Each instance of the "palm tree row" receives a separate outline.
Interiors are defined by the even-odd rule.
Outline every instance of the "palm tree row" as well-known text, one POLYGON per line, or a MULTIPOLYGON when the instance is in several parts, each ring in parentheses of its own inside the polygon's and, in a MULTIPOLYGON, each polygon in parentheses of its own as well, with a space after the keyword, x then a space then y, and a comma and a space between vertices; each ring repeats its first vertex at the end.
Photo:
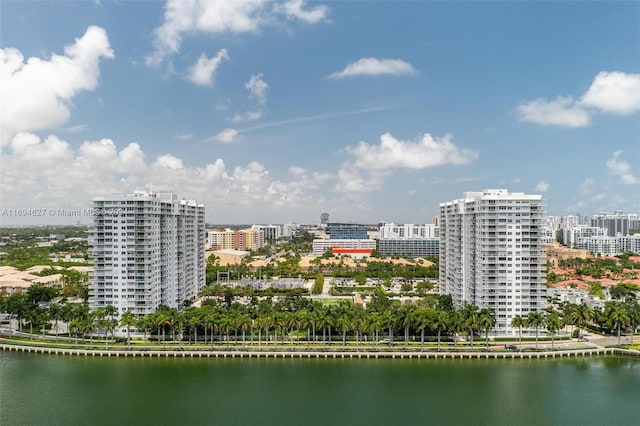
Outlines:
MULTIPOLYGON (((484 335, 484 344, 488 347, 489 335, 496 325, 496 315, 492 309, 466 304, 455 310, 448 295, 413 303, 403 303, 389 298, 380 290, 373 297, 366 309, 345 299, 328 306, 293 293, 277 298, 252 299, 248 304, 219 302, 215 299, 206 300, 201 307, 190 307, 185 310, 162 308, 149 316, 135 317, 131 311, 123 312, 119 322, 116 318, 117 311, 112 305, 90 311, 85 305, 75 304, 60 305, 53 303, 46 307, 32 301, 27 295, 17 294, 0 298, 0 310, 16 315, 20 330, 27 326, 30 333, 52 326, 58 335, 58 321, 68 324, 68 338, 101 336, 105 340, 115 337, 115 331, 118 326, 125 328, 129 342, 132 327, 142 334, 145 345, 151 338, 165 345, 169 340, 172 344, 195 343, 214 345, 241 344, 288 344, 292 346, 303 343, 326 346, 335 342, 335 337, 339 336, 343 347, 350 341, 358 347, 369 343, 374 349, 383 342, 390 345, 400 337, 406 347, 414 336, 420 336, 420 347, 424 347, 427 335, 440 349, 443 340, 457 348, 460 337, 465 337, 471 347, 475 345, 475 337, 484 335)), ((636 330, 640 321, 640 307, 635 300, 617 300, 606 303, 602 311, 585 304, 565 304, 560 311, 549 309, 544 312, 532 312, 527 317, 515 316, 510 325, 519 330, 519 339, 521 344, 523 329, 535 331, 537 349, 540 329, 545 329, 551 336, 553 346, 556 333, 567 325, 574 325, 578 334, 587 327, 597 326, 618 334, 618 341, 624 329, 636 330)))
POLYGON ((197 343, 210 345, 247 344, 247 334, 250 343, 254 345, 273 344, 294 346, 302 344, 327 346, 335 343, 337 336, 344 348, 348 340, 355 343, 356 347, 367 344, 375 348, 382 344, 390 344, 401 335, 404 346, 408 346, 412 336, 420 335, 420 345, 424 347, 426 335, 437 337, 437 344, 440 349, 443 337, 457 345, 457 337, 462 333, 466 333, 473 347, 473 335, 484 331, 486 345, 488 346, 489 334, 496 324, 495 312, 488 308, 479 309, 474 305, 465 305, 460 309, 443 309, 443 305, 450 305, 450 297, 442 296, 448 303, 431 304, 424 302, 399 304, 378 293, 378 299, 373 301, 367 309, 348 300, 340 300, 337 304, 327 305, 297 296, 288 296, 276 302, 266 299, 245 305, 238 303, 227 306, 214 300, 208 300, 200 307, 180 311, 170 308, 162 308, 153 314, 134 320, 130 312, 124 314, 120 325, 135 326, 142 333, 145 344, 152 338, 165 345, 170 335, 172 344, 197 343))

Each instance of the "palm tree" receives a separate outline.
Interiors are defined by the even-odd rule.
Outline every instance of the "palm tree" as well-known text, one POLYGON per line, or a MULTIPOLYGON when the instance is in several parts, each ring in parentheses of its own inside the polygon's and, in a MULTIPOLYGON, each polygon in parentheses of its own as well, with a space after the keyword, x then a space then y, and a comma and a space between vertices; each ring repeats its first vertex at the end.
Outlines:
POLYGON ((205 332, 205 346, 207 342, 207 330, 210 329, 210 341, 211 347, 213 350, 214 340, 214 327, 217 321, 217 317, 215 311, 211 309, 207 309, 204 314, 203 320, 203 324, 205 332))
POLYGON ((448 315, 447 322, 449 328, 452 334, 453 339, 454 343, 454 350, 458 349, 457 348, 457 337, 459 333, 466 330, 466 324, 460 312, 458 311, 450 311, 448 315))
POLYGON ((622 344, 621 343, 621 326, 626 325, 629 321, 630 317, 623 303, 624 302, 612 301, 606 303, 604 312, 605 316, 613 325, 617 326, 618 345, 622 344))
POLYGON ((335 325, 336 329, 340 331, 342 335, 342 347, 344 348, 346 345, 346 335, 349 330, 351 323, 347 314, 345 313, 340 313, 338 317, 337 317, 335 321, 335 325))
POLYGON ((593 308, 585 302, 580 303, 582 304, 576 305, 572 305, 572 308, 570 312, 570 317, 571 321, 575 324, 578 329, 578 335, 580 335, 580 329, 586 328, 586 325, 595 318, 595 312, 593 308))
POLYGON ((120 323, 121 326, 125 326, 127 329, 127 340, 129 346, 131 344, 130 339, 130 329, 131 327, 136 325, 136 319, 134 315, 131 310, 126 310, 123 314, 121 318, 120 323))
MULTIPOLYGON (((114 318, 118 313, 118 309, 112 305, 111 306, 110 304, 106 306, 104 310, 105 316, 108 316, 110 320, 107 324, 107 329, 106 327, 105 333, 110 330, 111 330, 112 334, 112 338, 114 333, 115 328, 117 325, 117 323, 114 318)), ((105 337, 107 337, 106 334, 105 337)))
POLYGON ((162 310, 155 313, 154 318, 155 325, 157 328, 158 341, 160 338, 160 334, 162 331, 162 344, 163 350, 165 347, 165 328, 167 325, 171 325, 171 318, 166 310, 162 310))
POLYGON ((413 305, 403 305, 400 310, 399 315, 401 324, 404 328, 404 333, 405 347, 408 347, 409 343, 409 329, 415 325, 416 321, 415 306, 413 305))
POLYGON ((75 334, 76 342, 77 346, 79 342, 79 338, 78 334, 82 327, 83 319, 79 318, 75 318, 69 322, 68 326, 69 332, 69 334, 70 338, 72 333, 75 334))
POLYGON ((636 332, 638 324, 640 323, 640 304, 636 301, 626 301, 627 310, 629 315, 629 324, 631 327, 631 345, 635 344, 634 343, 634 336, 636 332))
POLYGON ((56 303, 52 303, 49 308, 49 317, 56 322, 54 324, 55 330, 55 334, 57 340, 58 334, 58 321, 62 319, 62 310, 60 306, 56 303))
POLYGON ((515 315, 512 319, 511 324, 512 327, 517 327, 519 332, 519 346, 522 346, 522 327, 528 327, 527 320, 519 315, 515 315))
POLYGON ((13 314, 17 316, 18 326, 19 332, 23 332, 22 331, 23 320, 26 314, 29 309, 29 303, 28 298, 26 294, 17 293, 13 293, 8 297, 7 304, 7 312, 13 314))
POLYGON ((488 337, 489 331, 495 327, 496 321, 495 311, 491 308, 481 308, 479 315, 479 319, 478 323, 481 329, 485 330, 485 345, 488 349, 488 337))
POLYGON ((437 348, 439 352, 441 345, 441 332, 447 329, 449 325, 450 321, 450 314, 445 311, 437 311, 437 312, 433 319, 432 326, 436 329, 437 333, 437 348))
MULTIPOLYGON (((104 320, 106 316, 104 308, 96 308, 92 313, 93 318, 96 322, 98 328, 101 328, 104 326, 105 334, 106 336, 106 324, 104 320)), ((98 340, 99 338, 99 329, 98 330, 98 340)))
POLYGON ((532 312, 528 314, 527 319, 527 324, 532 327, 535 327, 536 339, 536 351, 538 348, 538 343, 539 327, 543 325, 544 323, 544 318, 541 312, 532 312))
POLYGON ((191 309, 186 312, 187 317, 186 322, 189 328, 189 344, 191 341, 191 330, 194 334, 194 344, 197 348, 198 340, 198 327, 202 324, 203 320, 202 315, 202 311, 195 309, 191 309))
POLYGON ((252 322, 251 317, 247 314, 242 314, 237 317, 236 323, 237 327, 241 330, 242 334, 242 343, 244 349, 246 346, 246 330, 250 327, 252 322))
POLYGON ((383 324, 381 315, 377 312, 373 312, 366 317, 368 322, 367 321, 368 329, 372 335, 372 349, 376 350, 375 349, 378 342, 378 337, 380 326, 381 328, 383 324))
POLYGON ((171 314, 172 320, 172 336, 174 343, 176 339, 176 334, 178 334, 178 348, 181 348, 181 343, 183 339, 183 331, 187 322, 187 318, 184 312, 178 312, 173 309, 171 314))
POLYGON ((416 330, 420 332, 421 340, 421 351, 425 350, 424 349, 424 338, 425 330, 430 327, 433 322, 433 310, 429 308, 418 307, 414 312, 416 330))
POLYGON ((559 329, 563 327, 563 324, 561 319, 557 312, 552 312, 547 314, 544 318, 544 323, 547 329, 551 333, 552 339, 552 349, 554 349, 554 338, 555 334, 559 329))
POLYGON ((464 303, 461 309, 462 319, 469 333, 470 339, 471 349, 474 345, 474 334, 478 327, 478 306, 472 304, 464 303))
POLYGON ((153 321, 151 316, 143 316, 136 319, 136 326, 138 330, 142 330, 144 334, 143 341, 143 347, 146 347, 147 341, 147 332, 151 329, 153 325, 153 321))
POLYGON ((388 329, 389 335, 388 339, 389 341, 388 345, 391 347, 393 342, 393 333, 395 326, 396 320, 395 310, 389 310, 384 313, 382 318, 383 324, 388 329))

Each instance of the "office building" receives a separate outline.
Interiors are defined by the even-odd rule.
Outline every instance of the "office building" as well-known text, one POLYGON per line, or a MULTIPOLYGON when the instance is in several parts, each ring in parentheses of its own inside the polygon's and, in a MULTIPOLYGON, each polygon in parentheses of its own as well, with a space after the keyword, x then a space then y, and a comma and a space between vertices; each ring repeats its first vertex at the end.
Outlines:
POLYGON ((546 262, 540 240, 540 232, 543 216, 543 205, 541 196, 509 192, 505 189, 491 189, 480 192, 465 192, 462 198, 440 204, 440 294, 450 294, 456 307, 460 307, 465 303, 474 304, 481 308, 494 308, 497 322, 495 328, 498 334, 515 334, 510 325, 514 315, 526 316, 530 313, 541 311, 545 306, 546 262))
POLYGON ((139 316, 151 314, 161 305, 181 309, 185 300, 194 300, 205 283, 205 259, 204 254, 205 206, 192 200, 180 200, 174 193, 159 193, 148 191, 139 191, 132 194, 93 198, 93 207, 95 214, 90 240, 90 251, 94 261, 94 270, 92 278, 90 304, 91 308, 101 308, 110 305, 116 306, 119 315, 128 310, 139 316))
POLYGON ((362 224, 340 223, 328 223, 326 227, 326 233, 329 235, 330 239, 368 239, 367 230, 367 226, 362 224))

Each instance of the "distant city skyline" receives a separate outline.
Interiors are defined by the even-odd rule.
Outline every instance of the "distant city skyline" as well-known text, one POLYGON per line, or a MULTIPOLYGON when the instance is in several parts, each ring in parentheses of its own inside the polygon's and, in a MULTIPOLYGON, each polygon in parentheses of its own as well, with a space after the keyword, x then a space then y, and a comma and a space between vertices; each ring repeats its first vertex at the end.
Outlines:
POLYGON ((542 195, 547 215, 592 214, 608 210, 640 213, 640 2, 327 2, 215 2, 170 0, 166 2, 1 2, 0 6, 0 210, 0 225, 88 223, 92 197, 124 194, 137 190, 171 191, 206 204, 207 223, 319 223, 321 213, 329 213, 332 221, 361 222, 430 223, 442 203, 464 192, 495 188, 542 195))

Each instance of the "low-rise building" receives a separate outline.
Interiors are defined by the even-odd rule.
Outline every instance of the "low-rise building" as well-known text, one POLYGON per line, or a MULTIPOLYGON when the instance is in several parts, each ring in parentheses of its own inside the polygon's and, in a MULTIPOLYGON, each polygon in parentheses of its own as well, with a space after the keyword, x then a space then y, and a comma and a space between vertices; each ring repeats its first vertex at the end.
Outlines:
POLYGON ((549 244, 543 244, 543 247, 546 251, 548 261, 552 267, 557 267, 560 261, 569 259, 574 258, 578 258, 585 259, 590 257, 589 251, 585 249, 574 249, 565 247, 558 243, 553 243, 549 244))
POLYGON ((372 239, 315 239, 313 242, 313 255, 322 255, 329 249, 334 249, 334 247, 345 249, 367 249, 376 250, 376 241, 372 239))

